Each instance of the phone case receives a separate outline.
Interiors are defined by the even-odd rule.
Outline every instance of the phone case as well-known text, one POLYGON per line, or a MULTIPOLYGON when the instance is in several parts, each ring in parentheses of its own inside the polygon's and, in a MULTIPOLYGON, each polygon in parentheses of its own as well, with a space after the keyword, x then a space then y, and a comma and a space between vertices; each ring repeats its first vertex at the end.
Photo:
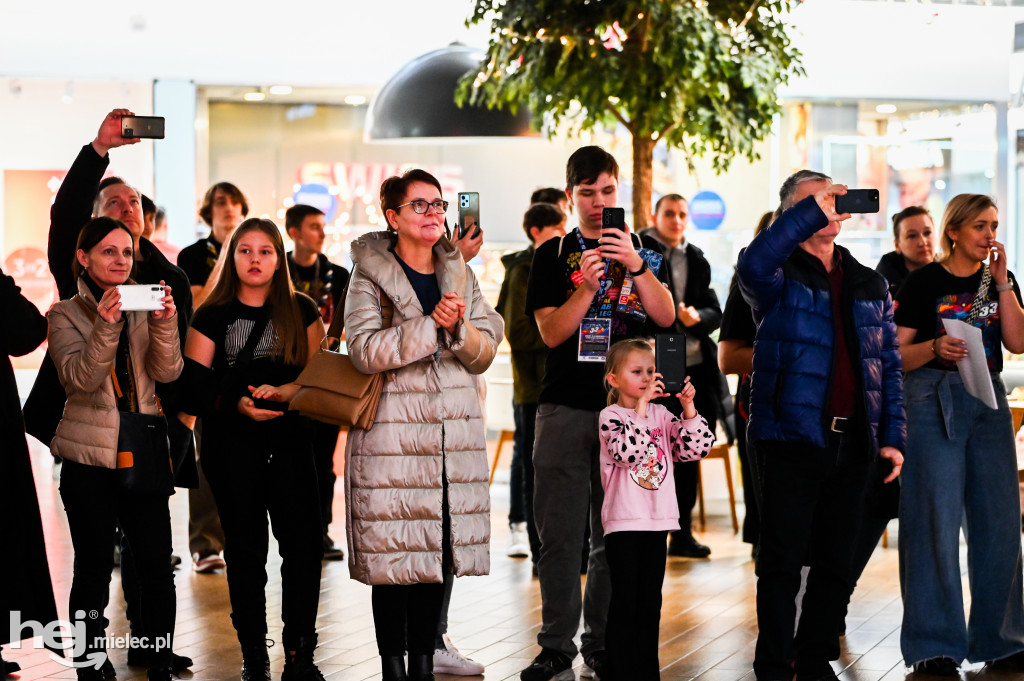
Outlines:
POLYGON ((138 138, 163 139, 165 135, 165 118, 154 116, 124 116, 121 120, 121 134, 123 138, 129 139, 138 138))
POLYGON ((458 214, 459 218, 458 222, 459 238, 464 238, 470 227, 473 227, 472 237, 474 238, 480 233, 479 218, 479 193, 475 192, 460 192, 458 195, 458 214))
POLYGON ((666 393, 673 395, 681 391, 685 383, 686 371, 686 340, 684 334, 657 334, 655 338, 655 358, 656 372, 661 373, 666 393))
POLYGON ((612 207, 602 209, 602 229, 617 229, 625 231, 625 213, 624 208, 618 207, 612 207))
POLYGON ((163 309, 162 299, 164 295, 164 288, 158 285, 121 285, 117 288, 121 298, 121 311, 151 311, 163 309))

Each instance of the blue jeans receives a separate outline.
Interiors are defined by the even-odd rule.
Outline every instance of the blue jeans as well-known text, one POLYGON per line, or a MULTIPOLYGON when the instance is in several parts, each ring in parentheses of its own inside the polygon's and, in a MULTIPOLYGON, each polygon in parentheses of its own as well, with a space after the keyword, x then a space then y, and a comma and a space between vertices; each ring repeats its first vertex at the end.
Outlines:
POLYGON ((999 409, 992 410, 966 392, 958 373, 921 368, 907 374, 903 385, 908 428, 907 447, 901 480, 900 521, 900 572, 904 609, 901 646, 907 664, 938 657, 976 662, 1000 659, 1024 649, 1024 594, 1022 590, 1021 513, 1012 421, 1001 379, 995 374, 992 379, 999 409), (959 530, 965 515, 971 600, 969 619, 965 624, 959 557, 959 530))

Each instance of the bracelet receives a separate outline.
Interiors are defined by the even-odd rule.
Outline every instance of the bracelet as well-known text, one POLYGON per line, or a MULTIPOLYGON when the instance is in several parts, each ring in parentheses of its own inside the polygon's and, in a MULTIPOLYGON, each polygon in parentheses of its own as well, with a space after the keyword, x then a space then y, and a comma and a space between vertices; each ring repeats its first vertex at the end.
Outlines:
POLYGON ((629 273, 633 278, 640 276, 649 270, 648 262, 642 259, 642 264, 640 268, 636 271, 629 271, 629 273))
POLYGON ((995 288, 997 292, 1001 292, 1011 290, 1013 289, 1013 284, 1010 280, 1005 283, 996 285, 995 288))
POLYGON ((937 357, 938 355, 935 346, 936 341, 934 338, 931 343, 931 351, 933 355, 937 357))

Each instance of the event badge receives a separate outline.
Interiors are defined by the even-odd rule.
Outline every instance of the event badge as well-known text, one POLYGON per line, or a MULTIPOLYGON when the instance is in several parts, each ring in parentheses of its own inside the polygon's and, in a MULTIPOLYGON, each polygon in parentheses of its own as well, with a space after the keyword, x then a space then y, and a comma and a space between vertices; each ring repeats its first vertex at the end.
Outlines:
POLYGON ((610 346, 611 332, 611 318, 586 317, 582 321, 579 334, 579 347, 578 362, 604 362, 610 346))

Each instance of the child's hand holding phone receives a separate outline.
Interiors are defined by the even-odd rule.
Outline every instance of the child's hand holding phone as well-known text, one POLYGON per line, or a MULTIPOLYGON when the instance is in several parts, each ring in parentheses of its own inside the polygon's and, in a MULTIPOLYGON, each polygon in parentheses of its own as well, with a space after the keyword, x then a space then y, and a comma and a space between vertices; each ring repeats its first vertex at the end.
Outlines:
POLYGON ((683 419, 690 419, 695 418, 698 414, 693 402, 695 397, 695 388, 690 382, 689 376, 686 376, 682 390, 676 396, 683 408, 683 419))

